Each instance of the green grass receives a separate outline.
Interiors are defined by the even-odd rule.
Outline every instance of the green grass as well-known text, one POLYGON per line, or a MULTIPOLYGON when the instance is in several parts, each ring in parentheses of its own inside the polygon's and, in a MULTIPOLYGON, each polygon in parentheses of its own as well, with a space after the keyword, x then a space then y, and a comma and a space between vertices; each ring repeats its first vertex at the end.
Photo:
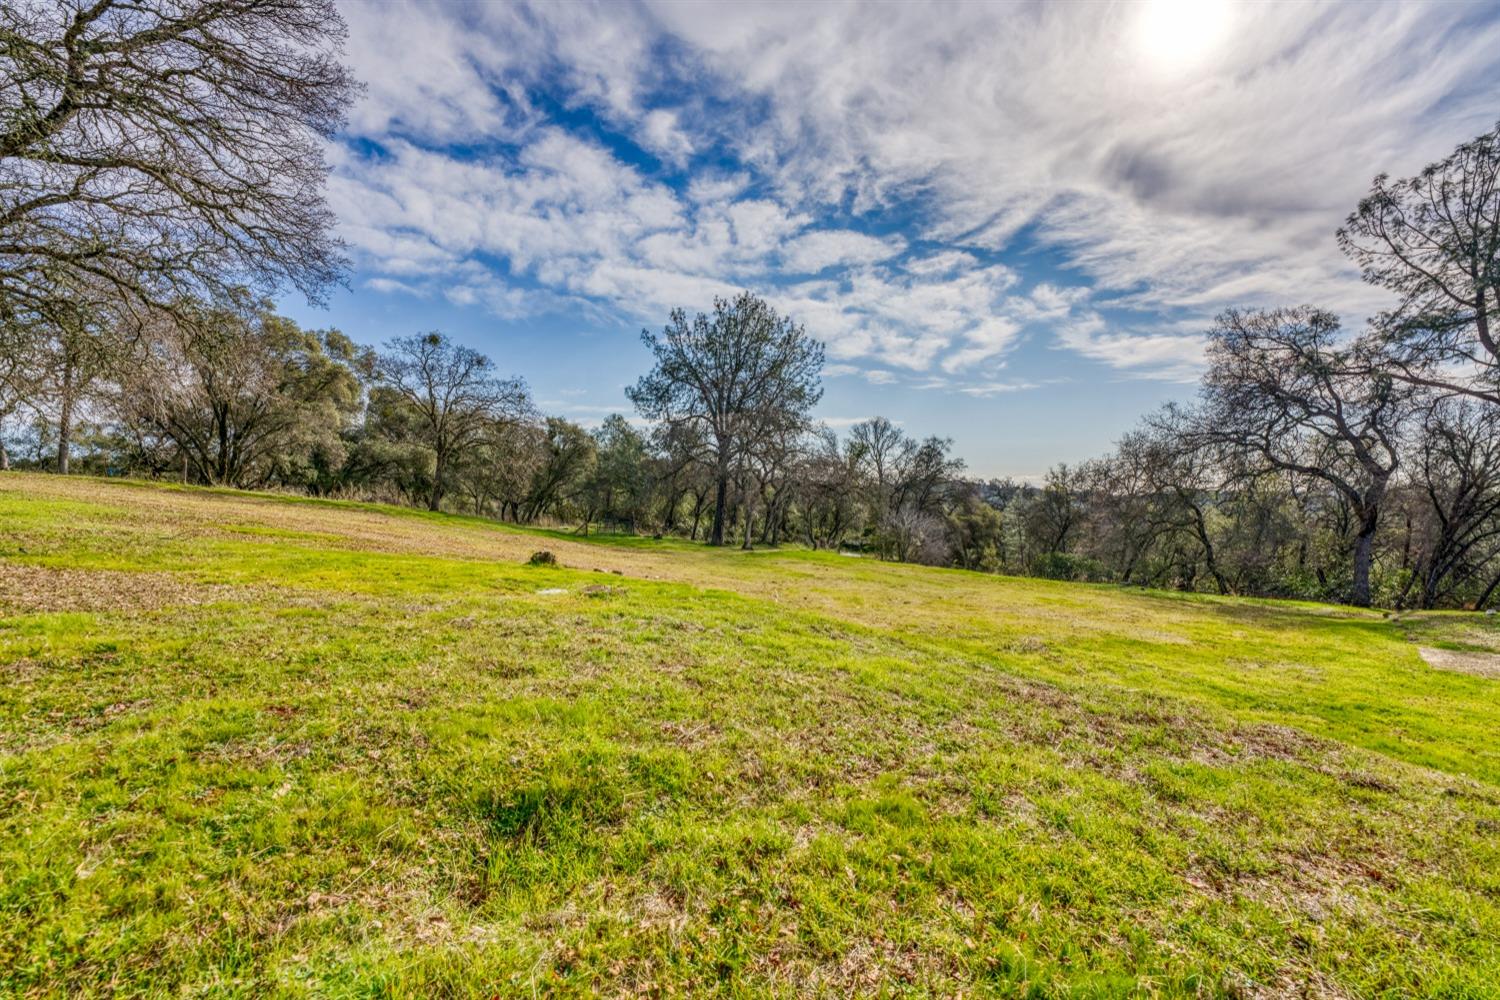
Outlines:
POLYGON ((0 485, 0 995, 383 996, 1497 996, 1500 988, 1500 681, 1427 667, 1416 647, 1500 650, 1500 624, 1471 615, 1405 616, 990 577, 800 551, 711 551, 681 543, 568 536, 380 506, 10 474, 0 485), (523 565, 542 546, 559 556, 558 569, 523 565))

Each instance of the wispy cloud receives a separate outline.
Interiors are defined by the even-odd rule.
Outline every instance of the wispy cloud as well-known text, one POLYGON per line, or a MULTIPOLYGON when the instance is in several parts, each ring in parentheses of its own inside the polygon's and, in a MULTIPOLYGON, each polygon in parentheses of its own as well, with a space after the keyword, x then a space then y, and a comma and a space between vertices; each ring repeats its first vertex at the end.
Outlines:
POLYGON ((921 384, 983 395, 1025 385, 995 375, 1027 339, 1053 346, 1059 367, 1079 357, 1139 378, 1190 379, 1202 361, 1197 329, 1224 306, 1318 301, 1357 321, 1382 303, 1336 252, 1330 233, 1378 170, 1409 171, 1491 124, 1500 21, 1479 7, 1407 3, 1311 5, 1228 3, 1192 60, 1163 52, 1141 5, 890 5, 886 7, 692 4, 480 5, 447 8, 396 2, 351 6, 351 56, 370 89, 334 159, 333 202, 371 290, 444 297, 510 317, 574 309, 627 328, 747 287, 765 294, 826 341, 837 371, 904 373, 921 384))

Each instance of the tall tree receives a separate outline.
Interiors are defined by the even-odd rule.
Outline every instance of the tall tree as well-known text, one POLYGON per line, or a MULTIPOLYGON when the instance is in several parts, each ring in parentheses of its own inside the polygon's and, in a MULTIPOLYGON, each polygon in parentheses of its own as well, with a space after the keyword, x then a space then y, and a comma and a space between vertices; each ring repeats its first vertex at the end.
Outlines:
POLYGON ((1033 561, 1041 557, 1066 555, 1082 516, 1082 510, 1079 498, 1082 487, 1080 469, 1061 463, 1047 470, 1042 488, 1028 500, 1022 513, 1033 561))
POLYGON ((869 487, 872 512, 878 526, 890 512, 902 468, 910 459, 919 445, 888 419, 882 416, 876 416, 855 424, 850 429, 850 446, 864 472, 869 487))
POLYGON ((730 301, 716 298, 712 316, 700 313, 690 321, 685 311, 676 309, 660 336, 643 330, 642 340, 652 351, 656 366, 627 391, 630 398, 644 418, 665 425, 692 425, 700 430, 715 476, 715 502, 710 544, 724 544, 725 514, 731 478, 740 471, 748 450, 770 433, 783 432, 789 423, 804 424, 822 394, 820 376, 824 355, 823 347, 790 318, 779 316, 766 302, 747 292, 730 301))
POLYGON ((1309 307, 1263 311, 1231 310, 1221 315, 1209 333, 1208 368, 1203 384, 1204 409, 1200 440, 1237 449, 1257 466, 1326 483, 1346 502, 1355 519, 1349 603, 1364 606, 1371 604, 1370 576, 1374 541, 1386 492, 1400 463, 1399 435, 1410 410, 1411 393, 1373 358, 1342 342, 1339 322, 1332 314, 1309 307))
POLYGON ((1377 328, 1390 347, 1394 375, 1413 383, 1500 404, 1500 129, 1499 125, 1410 178, 1392 181, 1387 175, 1377 176, 1369 193, 1337 233, 1341 247, 1362 269, 1365 280, 1393 291, 1399 298, 1397 306, 1376 319, 1377 328))
POLYGON ((525 420, 533 411, 527 386, 520 378, 496 378, 494 364, 487 356, 454 342, 437 331, 388 341, 375 363, 375 376, 379 386, 410 409, 423 444, 432 452, 433 472, 428 498, 429 510, 437 511, 450 485, 456 459, 483 438, 495 420, 525 420))
POLYGON ((135 298, 165 303, 243 283, 266 291, 289 284, 316 300, 341 274, 345 262, 322 191, 327 174, 322 145, 341 128, 357 87, 338 57, 346 29, 333 0, 8 0, 0 6, 0 307, 13 308, 46 299, 59 272, 79 286, 96 281, 135 298))

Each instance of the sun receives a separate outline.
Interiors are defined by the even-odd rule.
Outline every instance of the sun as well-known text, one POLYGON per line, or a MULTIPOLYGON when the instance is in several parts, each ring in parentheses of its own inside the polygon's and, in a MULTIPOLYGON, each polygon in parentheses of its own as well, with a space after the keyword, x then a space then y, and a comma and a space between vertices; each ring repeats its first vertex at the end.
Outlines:
POLYGON ((1160 71, 1174 74, 1192 69, 1202 64, 1218 50, 1227 38, 1232 12, 1229 0, 1148 0, 1139 7, 1133 30, 1135 47, 1151 65, 1160 71))

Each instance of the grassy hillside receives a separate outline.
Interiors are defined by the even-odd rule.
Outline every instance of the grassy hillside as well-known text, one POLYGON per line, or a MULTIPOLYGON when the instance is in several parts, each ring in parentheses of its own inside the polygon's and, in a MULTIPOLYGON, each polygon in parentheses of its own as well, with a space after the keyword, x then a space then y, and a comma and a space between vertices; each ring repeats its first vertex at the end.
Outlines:
POLYGON ((8 473, 0 490, 0 995, 424 996, 640 995, 1497 996, 1500 982, 1500 680, 1485 676, 1500 625, 1470 616, 1411 617, 996 578, 799 551, 748 554, 657 542, 570 539, 464 519, 365 506, 8 473), (524 565, 539 547, 556 553, 560 569, 524 565), (1449 650, 1441 671, 1418 656, 1419 645, 1449 650))

